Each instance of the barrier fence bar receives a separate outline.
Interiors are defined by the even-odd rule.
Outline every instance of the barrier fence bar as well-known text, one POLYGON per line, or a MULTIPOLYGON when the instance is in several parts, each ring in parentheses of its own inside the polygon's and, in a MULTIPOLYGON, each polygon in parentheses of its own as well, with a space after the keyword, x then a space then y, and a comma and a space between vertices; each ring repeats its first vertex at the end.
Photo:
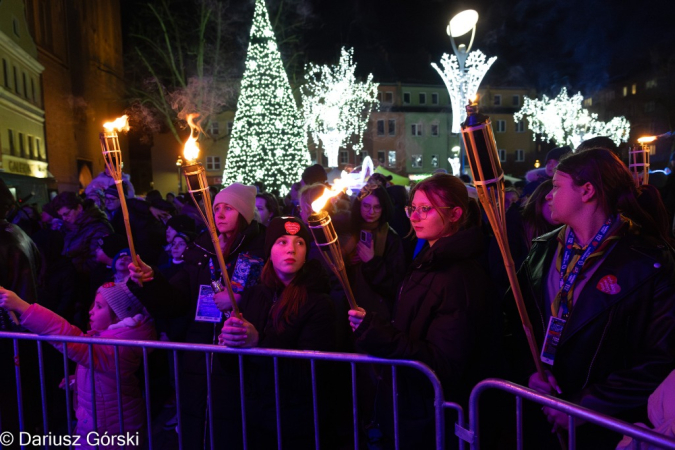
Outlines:
POLYGON ((357 390, 356 369, 356 365, 354 362, 350 362, 351 368, 352 392, 352 402, 353 424, 354 446, 354 450, 359 450, 359 436, 358 411, 357 390))
POLYGON ((315 448, 318 450, 320 447, 319 432, 318 409, 318 404, 316 384, 316 374, 315 359, 310 360, 311 368, 312 390, 313 414, 314 424, 315 444, 315 448))
MULTIPOLYGON (((121 380, 121 373, 119 361, 119 347, 114 345, 114 351, 115 371, 116 381, 117 395, 118 405, 122 405, 121 380)), ((124 421, 123 408, 118 408, 118 417, 120 425, 120 434, 124 434, 124 421)))
POLYGON ((149 369, 148 356, 147 348, 143 346, 143 365, 145 385, 145 395, 146 413, 148 425, 148 431, 147 435, 148 441, 148 449, 151 450, 153 449, 152 433, 152 425, 151 402, 150 377, 149 369))
POLYGON ((179 367, 178 354, 176 349, 173 350, 174 368, 175 389, 176 395, 176 410, 177 418, 178 426, 177 424, 179 450, 183 450, 182 433, 182 423, 180 386, 179 367))
MULTIPOLYGON (((14 361, 15 375, 17 391, 18 415, 20 431, 25 431, 22 388, 21 378, 20 361, 20 357, 18 339, 14 339, 13 342, 15 356, 14 361)), ((21 449, 25 448, 22 444, 21 449)))
MULTIPOLYGON (((37 345, 38 353, 38 359, 40 379, 41 401, 42 410, 43 416, 43 429, 45 434, 49 434, 48 417, 47 404, 46 391, 44 371, 44 359, 43 351, 42 342, 38 341, 37 345)), ((49 445, 45 445, 46 449, 50 447, 49 445)))
POLYGON ((247 442, 246 435, 247 437, 246 414, 245 400, 244 389, 244 376, 243 359, 243 355, 239 354, 238 357, 239 370, 240 396, 241 405, 242 427, 242 435, 243 449, 247 450, 247 442))
POLYGON ((276 356, 273 358, 274 370, 275 398, 276 428, 277 426, 277 446, 278 450, 282 450, 281 424, 280 415, 280 397, 279 390, 278 363, 278 359, 276 356))

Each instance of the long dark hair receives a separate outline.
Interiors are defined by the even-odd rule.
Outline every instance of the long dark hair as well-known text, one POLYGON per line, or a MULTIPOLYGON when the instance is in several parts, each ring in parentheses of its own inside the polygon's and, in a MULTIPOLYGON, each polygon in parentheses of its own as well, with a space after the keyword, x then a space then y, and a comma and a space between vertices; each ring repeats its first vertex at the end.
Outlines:
POLYGON ((460 207, 462 210, 462 217, 458 223, 453 223, 448 220, 449 213, 447 209, 439 209, 437 210, 445 226, 443 232, 445 233, 475 226, 481 225, 481 217, 480 208, 476 200, 469 197, 467 189, 463 182, 458 178, 452 175, 446 174, 436 174, 419 182, 411 191, 410 196, 411 202, 416 192, 421 191, 427 196, 432 206, 437 207, 460 207))
POLYGON ((303 266, 290 283, 286 287, 277 275, 271 260, 269 258, 262 269, 261 278, 261 282, 266 286, 276 292, 282 291, 281 296, 273 306, 271 312, 273 326, 276 331, 281 332, 284 330, 286 324, 290 323, 292 319, 298 315, 300 307, 307 301, 307 289, 304 280, 307 275, 307 263, 303 266))
POLYGON ((378 221, 378 226, 384 223, 388 223, 391 219, 393 210, 392 200, 384 187, 377 185, 367 185, 362 188, 360 193, 352 204, 351 212, 352 230, 356 232, 361 229, 365 221, 364 220, 361 213, 361 205, 363 200, 370 195, 374 195, 378 200, 382 208, 380 218, 378 221))
POLYGON ((238 213, 237 223, 235 230, 231 233, 230 237, 226 239, 225 247, 223 251, 224 258, 227 259, 234 244, 244 230, 248 227, 248 223, 241 213, 238 213))
POLYGON ((555 229, 558 226, 550 224, 543 216, 543 207, 546 202, 546 197, 552 189, 552 180, 546 180, 537 187, 529 198, 521 213, 523 221, 523 230, 526 244, 530 249, 532 239, 555 229))
POLYGON ((576 153, 570 153, 561 159, 557 169, 571 177, 575 185, 581 186, 588 182, 594 186, 598 200, 600 206, 607 215, 614 215, 620 213, 642 227, 642 231, 653 236, 659 237, 672 245, 667 225, 663 221, 665 207, 658 193, 651 189, 642 187, 639 191, 636 187, 630 172, 617 156, 607 149, 595 148, 576 153), (644 191, 644 198, 640 195, 644 191))
POLYGON ((270 212, 270 220, 275 217, 280 216, 280 207, 278 202, 276 198, 272 194, 268 193, 261 193, 256 195, 256 198, 260 198, 264 199, 266 207, 270 212))

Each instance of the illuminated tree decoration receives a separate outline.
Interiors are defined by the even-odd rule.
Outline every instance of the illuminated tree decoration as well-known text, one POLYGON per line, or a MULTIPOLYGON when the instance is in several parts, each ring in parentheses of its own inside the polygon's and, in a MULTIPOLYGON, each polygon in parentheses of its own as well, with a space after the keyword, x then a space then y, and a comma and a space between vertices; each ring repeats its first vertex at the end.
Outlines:
POLYGON ((469 53, 464 65, 464 70, 461 70, 457 56, 453 54, 449 56, 447 53, 442 56, 441 63, 443 69, 442 71, 436 63, 431 64, 436 70, 442 78, 450 95, 453 114, 452 133, 460 133, 460 124, 466 120, 466 106, 469 100, 475 96, 479 86, 487 71, 498 57, 491 57, 486 62, 486 56, 479 50, 475 50, 469 53))
POLYGON ((604 122, 597 120, 598 115, 590 112, 582 107, 583 98, 580 92, 570 98, 567 93, 566 88, 562 88, 557 97, 553 99, 543 95, 541 100, 524 97, 523 107, 514 116, 515 121, 521 121, 524 117, 528 117, 529 127, 534 133, 542 135, 549 142, 553 141, 558 146, 568 145, 575 149, 582 141, 598 136, 606 136, 613 140, 617 145, 628 140, 630 132, 630 122, 624 117, 615 117, 608 122, 604 122))
POLYGON ((379 106, 377 95, 378 83, 374 83, 372 74, 369 74, 365 82, 358 82, 355 75, 356 64, 352 62, 353 50, 342 48, 340 60, 336 66, 310 64, 306 66, 305 83, 303 90, 303 110, 306 129, 316 144, 322 146, 327 157, 329 167, 337 167, 339 148, 350 144, 355 152, 359 152, 363 144, 362 139, 371 111, 379 106))
POLYGON ((301 115, 293 98, 287 74, 284 69, 269 19, 264 0, 256 0, 255 9, 249 44, 229 149, 223 177, 223 184, 238 182, 251 185, 256 181, 263 181, 270 192, 277 188, 282 196, 288 192, 292 184, 300 180, 303 171, 310 163, 310 156, 306 144, 301 115))

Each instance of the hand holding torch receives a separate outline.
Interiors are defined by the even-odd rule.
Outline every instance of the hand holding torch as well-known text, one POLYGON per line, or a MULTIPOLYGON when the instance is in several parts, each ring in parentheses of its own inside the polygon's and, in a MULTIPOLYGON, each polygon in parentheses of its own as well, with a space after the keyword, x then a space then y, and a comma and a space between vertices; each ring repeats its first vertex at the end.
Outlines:
MULTIPOLYGON (((124 115, 113 122, 108 122, 103 125, 105 131, 100 134, 100 139, 102 152, 106 167, 110 175, 114 180, 118 193, 130 251, 132 260, 139 268, 141 263, 138 259, 133 241, 126 198, 124 194, 122 172, 123 166, 122 155, 117 131, 129 131, 128 116, 124 115)), ((138 284, 142 286, 142 282, 139 278, 138 284)))
MULTIPOLYGON (((207 180, 205 170, 202 164, 196 160, 199 153, 199 147, 194 132, 198 129, 193 120, 199 114, 189 114, 187 120, 191 130, 190 135, 184 146, 184 156, 185 162, 182 166, 182 170, 186 181, 187 190, 192 198, 209 233, 212 241, 224 283, 224 287, 228 291, 232 304, 232 308, 234 316, 240 318, 240 312, 235 299, 217 232, 214 220, 214 214, 207 180), (203 206, 200 205, 199 200, 200 195, 202 200, 203 206)), ((222 291, 223 287, 218 281, 212 283, 215 293, 222 291)))
POLYGON ((533 332, 517 277, 516 270, 510 250, 507 237, 506 230, 504 199, 504 175, 499 158, 490 118, 477 112, 477 104, 473 102, 467 106, 467 119, 462 125, 462 135, 479 199, 485 211, 500 249, 521 321, 537 371, 543 380, 547 379, 540 358, 538 347, 533 332))

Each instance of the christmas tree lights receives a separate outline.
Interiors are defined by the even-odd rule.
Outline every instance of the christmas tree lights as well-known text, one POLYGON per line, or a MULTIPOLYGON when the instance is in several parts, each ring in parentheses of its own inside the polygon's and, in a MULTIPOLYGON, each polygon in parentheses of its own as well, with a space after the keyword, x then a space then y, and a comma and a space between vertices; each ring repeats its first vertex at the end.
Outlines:
POLYGON ((478 49, 469 53, 462 67, 456 55, 448 55, 447 53, 442 56, 441 63, 443 70, 435 63, 430 64, 437 71, 442 78, 450 95, 453 114, 452 133, 460 133, 460 124, 464 122, 466 118, 466 103, 476 95, 479 86, 481 82, 488 70, 498 57, 492 57, 487 60, 485 55, 478 49))
POLYGON ((256 181, 263 181, 269 191, 278 190, 282 196, 288 192, 292 184, 300 180, 303 171, 310 163, 302 119, 292 94, 288 78, 283 66, 264 0, 256 0, 255 9, 249 44, 229 149, 223 177, 223 184, 238 182, 251 185, 256 181))
POLYGON ((582 107, 583 98, 580 92, 570 98, 565 87, 561 91, 553 100, 544 95, 541 100, 524 97, 523 107, 514 116, 515 121, 520 121, 527 116, 530 129, 536 134, 542 135, 548 142, 552 141, 559 146, 568 145, 575 149, 582 141, 598 136, 606 136, 613 140, 617 145, 628 140, 630 132, 630 122, 624 117, 615 117, 608 122, 603 122, 597 119, 598 115, 590 112, 582 107))
POLYGON ((340 60, 336 66, 310 64, 306 67, 305 84, 303 91, 303 110, 306 129, 316 144, 322 146, 327 157, 329 167, 337 167, 339 148, 350 144, 355 152, 359 152, 363 144, 362 139, 371 111, 378 106, 377 93, 378 84, 373 82, 373 77, 370 73, 365 82, 358 82, 355 75, 356 64, 352 62, 353 50, 342 48, 340 60), (356 136, 356 142, 352 139, 356 136))

